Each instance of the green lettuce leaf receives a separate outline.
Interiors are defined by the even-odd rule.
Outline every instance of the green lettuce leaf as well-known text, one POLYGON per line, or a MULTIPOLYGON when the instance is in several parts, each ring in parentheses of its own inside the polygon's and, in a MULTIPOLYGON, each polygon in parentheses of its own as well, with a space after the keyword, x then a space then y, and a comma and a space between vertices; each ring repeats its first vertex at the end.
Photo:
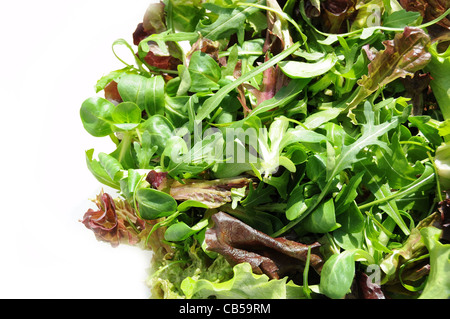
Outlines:
POLYGON ((252 273, 252 269, 249 263, 240 263, 233 267, 234 276, 230 280, 223 282, 213 282, 203 279, 198 280, 193 277, 189 277, 183 280, 181 284, 181 289, 187 298, 206 298, 214 296, 219 299, 276 299, 299 298, 305 298, 302 287, 296 285, 291 282, 287 283, 287 277, 279 280, 269 280, 268 275, 256 275, 252 273))

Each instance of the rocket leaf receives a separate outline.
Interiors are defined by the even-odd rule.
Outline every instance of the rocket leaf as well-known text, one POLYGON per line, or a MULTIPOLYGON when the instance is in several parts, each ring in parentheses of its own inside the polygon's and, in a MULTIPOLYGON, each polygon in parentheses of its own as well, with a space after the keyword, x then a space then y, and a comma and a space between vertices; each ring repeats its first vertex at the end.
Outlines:
POLYGON ((362 135, 352 144, 343 146, 340 155, 335 161, 333 166, 327 167, 327 179, 329 180, 339 172, 347 168, 351 167, 352 164, 358 161, 357 156, 361 150, 370 145, 377 145, 383 148, 384 150, 389 151, 387 144, 378 138, 398 125, 398 119, 396 118, 377 125, 375 124, 374 113, 369 102, 365 102, 364 107, 364 114, 366 118, 366 123, 361 126, 362 135))
MULTIPOLYGON (((352 144, 343 146, 341 152, 338 157, 330 161, 328 161, 327 166, 326 178, 327 182, 323 188, 320 194, 308 208, 296 219, 292 221, 283 228, 272 235, 273 236, 277 236, 287 231, 296 225, 318 207, 321 202, 328 194, 332 189, 334 182, 334 177, 345 169, 353 167, 351 166, 360 160, 357 156, 363 149, 371 145, 377 145, 387 151, 389 151, 387 144, 378 138, 383 135, 398 125, 398 118, 393 118, 392 120, 384 122, 380 124, 375 125, 374 113, 369 102, 364 103, 364 113, 366 117, 366 123, 361 126, 362 135, 354 142, 352 144)), ((334 154, 330 154, 329 158, 334 158, 334 154)), ((329 151, 331 152, 331 147, 329 151)))
POLYGON ((222 7, 218 5, 210 3, 205 3, 204 7, 209 10, 217 16, 217 18, 214 22, 209 24, 208 20, 199 22, 197 29, 202 35, 204 37, 213 41, 223 39, 228 37, 232 34, 238 32, 244 32, 243 25, 248 17, 260 9, 251 6, 245 7, 222 7))

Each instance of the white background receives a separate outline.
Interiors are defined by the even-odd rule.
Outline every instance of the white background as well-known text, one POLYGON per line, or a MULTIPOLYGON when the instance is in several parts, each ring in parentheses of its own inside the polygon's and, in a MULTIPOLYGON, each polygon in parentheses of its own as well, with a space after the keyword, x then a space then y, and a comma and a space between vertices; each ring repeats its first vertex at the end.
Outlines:
MULTIPOLYGON (((115 248, 96 240, 93 233, 79 221, 87 209, 95 206, 90 200, 101 190, 101 185, 92 177, 85 164, 85 150, 95 147, 96 153, 112 151, 112 144, 107 138, 101 139, 90 136, 84 129, 79 118, 79 109, 84 99, 96 95, 94 85, 101 76, 124 66, 113 55, 111 45, 117 38, 123 38, 132 44, 132 34, 143 17, 150 0, 85 0, 79 1, 43 0, 24 0, 20 1, 1 1, 0 6, 0 169, 0 298, 149 298, 150 292, 145 284, 151 253, 134 247, 122 246, 115 248)), ((131 56, 123 56, 131 62, 131 56)))

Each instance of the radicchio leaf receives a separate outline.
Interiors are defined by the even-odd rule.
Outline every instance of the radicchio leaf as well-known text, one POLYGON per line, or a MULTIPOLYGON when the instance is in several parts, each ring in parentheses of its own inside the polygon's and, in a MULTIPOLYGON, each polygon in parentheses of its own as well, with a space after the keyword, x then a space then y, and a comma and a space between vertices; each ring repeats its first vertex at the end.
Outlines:
POLYGON ((140 240, 139 234, 145 229, 145 222, 137 216, 134 211, 128 203, 120 200, 115 200, 108 194, 102 192, 95 200, 98 210, 89 209, 84 215, 82 222, 87 228, 93 231, 97 239, 101 241, 109 242, 111 246, 116 247, 121 243, 133 245, 137 244, 140 240))
POLYGON ((244 262, 248 262, 252 267, 253 272, 257 274, 265 274, 272 279, 278 279, 288 275, 294 274, 298 271, 302 271, 306 261, 309 247, 311 249, 310 264, 319 274, 323 263, 322 257, 318 254, 319 243, 315 243, 307 245, 283 238, 273 238, 249 226, 238 219, 222 212, 213 215, 211 218, 215 225, 206 231, 205 238, 205 242, 208 250, 222 254, 231 265, 235 265, 244 262))
POLYGON ((384 41, 385 50, 379 51, 368 66, 368 75, 364 75, 358 82, 359 90, 356 96, 349 104, 349 115, 355 122, 354 114, 350 111, 374 92, 383 86, 399 78, 404 78, 407 76, 413 77, 415 72, 426 66, 431 59, 431 54, 426 50, 430 44, 430 38, 424 31, 418 28, 410 27, 406 27, 403 33, 396 34, 393 40, 384 41))

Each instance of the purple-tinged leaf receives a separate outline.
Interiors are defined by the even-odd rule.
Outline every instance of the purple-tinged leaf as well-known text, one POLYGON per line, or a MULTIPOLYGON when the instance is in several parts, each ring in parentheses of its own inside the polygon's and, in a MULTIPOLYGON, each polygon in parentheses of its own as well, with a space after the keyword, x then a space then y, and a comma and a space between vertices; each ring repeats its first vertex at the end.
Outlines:
POLYGON ((137 216, 129 204, 120 200, 115 201, 108 193, 101 193, 95 200, 98 210, 89 209, 85 214, 81 222, 89 229, 93 231, 97 239, 101 241, 109 242, 111 246, 115 247, 122 243, 133 245, 137 244, 140 240, 139 233, 145 229, 145 222, 137 216))
POLYGON ((370 95, 385 85, 399 78, 404 78, 407 76, 413 77, 415 72, 421 69, 427 65, 431 59, 431 55, 427 50, 430 44, 430 38, 424 31, 418 28, 406 27, 403 33, 396 34, 393 40, 384 41, 385 50, 378 51, 368 67, 368 75, 364 75, 358 82, 359 90, 356 96, 349 104, 349 116, 354 120, 354 114, 351 113, 352 109, 356 107, 370 95))
POLYGON ((238 219, 231 216, 223 212, 219 212, 211 217, 214 223, 214 227, 207 230, 205 236, 205 241, 208 250, 216 252, 224 256, 227 261, 233 265, 248 261, 252 267, 253 272, 259 274, 264 273, 272 279, 278 279, 290 274, 303 270, 306 261, 309 247, 311 249, 310 264, 319 274, 323 263, 322 258, 318 252, 319 243, 314 243, 311 245, 307 245, 283 238, 273 238, 249 226, 238 219))

